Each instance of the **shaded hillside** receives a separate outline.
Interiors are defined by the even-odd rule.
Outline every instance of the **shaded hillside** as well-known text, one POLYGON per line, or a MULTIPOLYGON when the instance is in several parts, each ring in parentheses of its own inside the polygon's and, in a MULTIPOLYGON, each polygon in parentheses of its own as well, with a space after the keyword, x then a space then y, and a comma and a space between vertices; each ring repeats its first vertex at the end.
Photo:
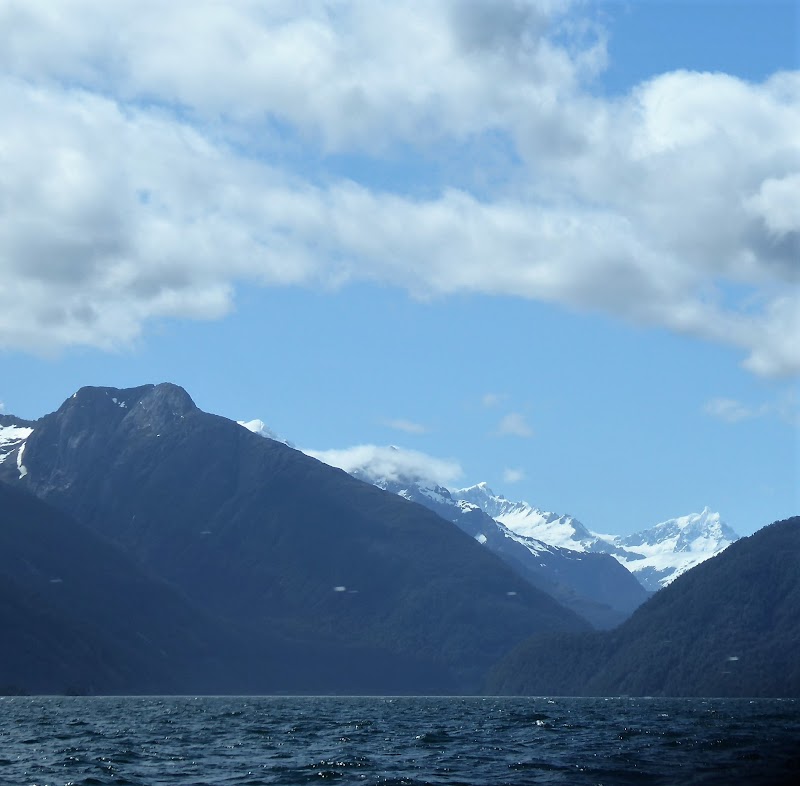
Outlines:
POLYGON ((494 670, 488 685, 489 692, 509 694, 725 696, 800 696, 800 526, 800 516, 771 525, 729 546, 725 551, 684 574, 652 598, 618 629, 602 634, 535 637, 520 646, 494 670))
POLYGON ((0 693, 22 691, 29 693, 143 693, 402 692, 454 688, 444 670, 427 668, 418 658, 399 656, 378 648, 280 636, 271 629, 256 630, 213 617, 189 603, 174 587, 145 573, 128 555, 73 519, 27 493, 0 483, 0 628, 4 633, 4 645, 0 650, 0 693))
MULTIPOLYGON (((463 532, 426 509, 350 477, 284 445, 255 435, 231 421, 199 411, 184 390, 172 385, 145 386, 130 390, 83 388, 56 412, 39 420, 26 441, 21 473, 17 458, 0 466, 8 481, 25 487, 111 539, 139 562, 146 571, 176 585, 194 605, 257 636, 268 630, 310 648, 374 652, 372 690, 387 689, 401 680, 408 690, 474 691, 483 679, 486 669, 513 646, 539 630, 584 630, 585 623, 545 594, 533 588, 463 532), (386 688, 377 685, 382 671, 386 688)), ((335 673, 339 683, 348 680, 354 691, 370 672, 358 658, 335 673)))
POLYGON ((61 692, 69 689, 84 692, 157 692, 186 690, 202 681, 217 691, 233 688, 234 658, 223 658, 219 642, 230 638, 221 627, 191 607, 172 588, 143 574, 128 557, 70 518, 33 497, 0 483, 0 625, 5 639, 0 652, 0 687, 16 686, 29 692, 61 692))

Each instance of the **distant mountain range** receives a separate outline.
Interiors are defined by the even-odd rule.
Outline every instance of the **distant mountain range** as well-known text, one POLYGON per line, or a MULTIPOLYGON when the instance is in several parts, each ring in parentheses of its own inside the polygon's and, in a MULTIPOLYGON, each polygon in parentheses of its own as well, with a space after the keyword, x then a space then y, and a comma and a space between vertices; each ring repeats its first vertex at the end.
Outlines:
POLYGON ((537 539, 517 533, 491 517, 478 506, 453 496, 446 488, 408 479, 392 480, 367 476, 363 473, 355 473, 356 477, 373 483, 379 487, 428 508, 447 520, 452 522, 486 548, 509 564, 518 574, 591 622, 594 627, 604 629, 614 627, 625 619, 648 597, 648 593, 625 568, 606 554, 581 553, 549 544, 537 539))
MULTIPOLYGON (((465 488, 445 488, 409 465, 402 451, 391 447, 377 449, 372 457, 367 451, 356 460, 345 451, 311 452, 314 456, 348 471, 356 477, 419 502, 460 525, 465 510, 478 509, 499 524, 503 539, 498 541, 486 533, 495 531, 489 525, 483 535, 489 548, 493 550, 501 543, 507 552, 506 539, 515 540, 535 554, 545 552, 555 554, 554 548, 562 550, 561 556, 574 562, 582 559, 597 565, 588 555, 609 554, 636 577, 647 592, 655 592, 690 568, 720 552, 739 537, 716 513, 706 508, 701 512, 669 520, 628 536, 597 534, 572 516, 543 511, 525 502, 516 502, 494 493, 484 482, 465 488)), ((621 596, 603 594, 598 597, 593 589, 591 597, 623 613, 644 600, 644 595, 637 600, 624 590, 621 596)), ((588 617, 597 625, 604 627, 612 618, 594 615, 588 608, 588 617)), ((583 597, 587 587, 569 581, 571 591, 583 597)), ((472 520, 461 528, 470 533, 476 522, 472 520)))
POLYGON ((647 590, 655 591, 665 586, 687 570, 724 550, 739 537, 719 516, 706 508, 702 511, 666 521, 628 536, 603 535, 591 531, 579 521, 570 516, 542 511, 524 502, 513 502, 495 494, 484 482, 471 487, 454 490, 452 496, 475 505, 518 535, 538 539, 552 545, 581 552, 610 554, 635 575, 647 590))
MULTIPOLYGON (((548 553, 552 562, 559 549, 562 558, 575 562, 579 557, 562 551, 611 555, 638 579, 645 590, 652 592, 664 587, 688 569, 719 553, 739 537, 720 517, 709 509, 668 520, 627 536, 595 533, 572 516, 544 511, 523 501, 513 501, 493 492, 485 482, 461 489, 447 489, 428 479, 409 477, 398 480, 387 478, 367 467, 363 467, 351 474, 379 487, 402 495, 428 507, 477 537, 481 534, 494 541, 487 533, 470 532, 477 526, 476 517, 464 516, 469 504, 502 525, 500 531, 505 539, 516 540, 533 554, 548 553)), ((583 604, 587 588, 578 583, 557 581, 555 595, 569 604, 574 593, 576 607, 596 625, 605 627, 618 623, 646 597, 620 589, 598 595, 591 589, 588 595, 601 605, 593 610, 583 604), (608 615, 603 607, 614 610, 608 615)), ((20 462, 23 452, 14 448, 22 447, 33 429, 34 423, 0 414, 0 464, 12 451, 20 462)), ((241 426, 258 435, 294 447, 293 443, 280 437, 261 420, 238 421, 241 426)), ((548 591, 553 590, 553 582, 545 578, 542 571, 533 571, 539 575, 538 581, 549 585, 548 591)), ((531 562, 523 555, 522 562, 531 562)))
POLYGON ((700 695, 797 695, 799 634, 798 518, 774 525, 707 558, 737 536, 709 511, 673 520, 625 538, 598 535, 568 516, 547 513, 493 494, 485 484, 453 491, 422 479, 361 473, 361 480, 292 448, 260 422, 238 423, 198 410, 185 390, 169 383, 128 389, 82 388, 53 413, 32 422, 0 415, 0 625, 7 636, 0 652, 0 691, 115 693, 472 693, 476 691, 700 695), (666 586, 650 598, 625 566, 643 567, 638 576, 666 586))
MULTIPOLYGON (((111 545, 140 575, 177 592, 196 619, 212 619, 213 626, 187 624, 177 650, 186 651, 194 638, 204 640, 211 627, 231 631, 211 653, 237 681, 237 691, 457 693, 478 691, 489 667, 514 645, 538 630, 588 630, 588 623, 519 576, 494 555, 433 512, 353 478, 279 442, 258 436, 232 421, 200 411, 182 388, 164 383, 130 389, 82 388, 53 413, 29 425, 5 416, 0 481, 43 500, 62 514, 61 527, 85 539, 86 529, 111 545), (242 663, 241 651, 256 653, 263 663, 260 671, 242 663)), ((91 595, 116 607, 120 620, 129 619, 130 596, 109 594, 103 566, 95 564, 96 548, 65 552, 60 540, 31 542, 15 539, 15 565, 47 561, 50 569, 34 571, 49 594, 26 594, 17 574, 10 575, 5 598, 27 601, 30 618, 52 619, 61 613, 51 602, 53 592, 65 595, 70 581, 55 569, 62 553, 90 586, 81 603, 63 602, 74 617, 73 631, 92 625, 91 595), (36 560, 27 552, 35 547, 45 550, 36 560)), ((129 676, 125 682, 100 672, 86 683, 86 673, 75 676, 91 691, 143 691, 153 683, 134 646, 142 638, 135 634, 129 645, 117 641, 114 672, 129 676)), ((0 683, 36 684, 35 676, 25 671, 0 675, 0 683)), ((210 683, 200 677, 181 681, 183 691, 204 692, 210 683)), ((159 652, 158 638, 145 627, 136 630, 159 652)), ((8 526, 9 510, 0 506, 0 527, 8 526)))

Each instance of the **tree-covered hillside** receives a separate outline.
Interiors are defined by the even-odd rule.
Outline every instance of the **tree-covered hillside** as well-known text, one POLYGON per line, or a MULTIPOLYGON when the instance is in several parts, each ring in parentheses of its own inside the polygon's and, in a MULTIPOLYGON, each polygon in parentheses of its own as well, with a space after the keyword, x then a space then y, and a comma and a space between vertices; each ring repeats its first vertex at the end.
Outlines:
POLYGON ((647 601, 625 624, 608 633, 537 636, 522 644, 493 671, 487 690, 505 694, 729 696, 800 696, 800 529, 800 516, 773 524, 737 542, 716 557, 691 570, 647 601))

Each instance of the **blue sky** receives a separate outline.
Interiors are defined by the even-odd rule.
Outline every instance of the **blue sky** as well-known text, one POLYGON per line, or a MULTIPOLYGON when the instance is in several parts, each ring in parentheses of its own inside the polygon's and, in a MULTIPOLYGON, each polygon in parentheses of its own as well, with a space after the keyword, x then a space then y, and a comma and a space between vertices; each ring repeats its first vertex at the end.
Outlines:
POLYGON ((420 470, 453 487, 485 480, 505 496, 576 516, 594 530, 623 534, 709 505, 742 534, 798 511, 798 441, 800 169, 800 87, 797 2, 396 2, 172 4, 168 13, 141 4, 73 2, 0 2, 2 100, 10 118, 0 133, 0 348, 0 398, 4 411, 32 419, 53 409, 82 384, 128 386, 168 380, 185 386, 200 407, 236 419, 258 418, 302 448, 321 450, 392 444, 414 452, 420 470))

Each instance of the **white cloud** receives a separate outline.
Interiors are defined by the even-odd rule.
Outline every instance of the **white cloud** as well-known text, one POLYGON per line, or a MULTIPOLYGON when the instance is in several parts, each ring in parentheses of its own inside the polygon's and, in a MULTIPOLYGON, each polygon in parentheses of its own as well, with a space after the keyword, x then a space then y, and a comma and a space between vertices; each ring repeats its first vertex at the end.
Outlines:
POLYGON ((411 481, 419 480, 433 482, 443 486, 451 485, 463 475, 463 471, 459 463, 451 459, 440 459, 418 451, 392 446, 359 445, 339 450, 306 450, 305 453, 323 462, 341 469, 351 474, 356 474, 370 480, 375 480, 383 478, 393 481, 411 481))
POLYGON ((504 416, 498 424, 494 433, 499 436, 514 436, 526 438, 532 437, 534 433, 525 416, 521 413, 513 412, 504 416))
POLYGON ((285 439, 279 435, 272 429, 268 426, 260 418, 248 421, 236 421, 239 425, 259 436, 276 441, 281 442, 286 445, 293 448, 295 447, 294 443, 285 439))
POLYGON ((426 298, 463 292, 531 298, 662 327, 739 347, 754 374, 800 373, 800 300, 797 260, 800 253, 800 72, 780 73, 758 85, 719 73, 670 72, 643 83, 613 101, 592 95, 587 80, 605 66, 603 31, 583 39, 570 33, 581 26, 564 2, 491 3, 487 0, 230 3, 169 3, 8 0, 0 4, 4 44, 0 49, 0 99, 6 121, 0 128, 0 346, 44 351, 78 343, 110 348, 135 340, 146 321, 162 317, 217 318, 229 312, 237 284, 340 286, 350 281, 381 281, 426 298), (477 195, 448 183, 423 197, 379 192, 347 180, 304 178, 291 158, 336 151, 390 155, 395 144, 423 152, 436 144, 486 146, 501 137, 521 161, 496 193, 477 195))
POLYGON ((755 215, 761 219, 774 238, 792 237, 796 248, 800 229, 800 202, 795 198, 800 191, 800 172, 783 177, 767 179, 763 182, 755 195, 746 200, 746 207, 752 210, 755 215))
POLYGON ((505 483, 512 484, 519 482, 525 478, 525 474, 524 470, 516 468, 505 468, 503 474, 503 479, 505 483))
POLYGON ((7 0, 3 4, 5 43, 0 59, 5 73, 28 79, 78 84, 97 92, 119 94, 125 101, 184 106, 202 117, 225 118, 250 127, 272 117, 297 128, 329 150, 382 146, 396 139, 416 141, 451 134, 462 137, 505 125, 510 113, 519 113, 518 102, 536 100, 543 107, 555 87, 572 85, 583 71, 592 71, 595 45, 571 55, 547 36, 569 3, 564 0, 499 4, 478 0, 454 0, 432 3, 422 0, 355 0, 334 3, 323 0, 223 3, 174 0, 168 4, 127 0, 99 5, 92 0, 65 0, 56 6, 46 0, 7 0))
POLYGON ((423 425, 409 420, 401 419, 391 419, 383 422, 387 427, 410 434, 424 434, 428 432, 428 429, 423 425))

